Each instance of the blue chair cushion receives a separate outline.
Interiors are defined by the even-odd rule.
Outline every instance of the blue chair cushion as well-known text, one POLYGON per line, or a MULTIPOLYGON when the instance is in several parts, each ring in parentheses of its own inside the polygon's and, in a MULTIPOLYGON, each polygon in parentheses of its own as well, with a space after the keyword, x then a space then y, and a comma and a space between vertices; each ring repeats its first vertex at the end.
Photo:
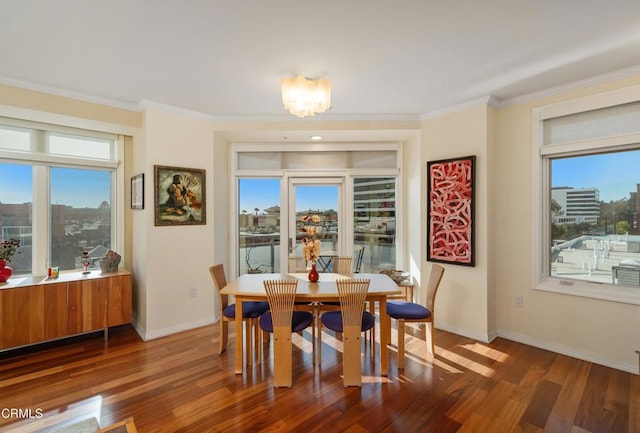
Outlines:
MULTIPOLYGON (((334 331, 339 332, 343 332, 342 314, 341 311, 330 311, 322 314, 321 319, 324 326, 334 331)), ((368 311, 363 312, 362 325, 361 330, 364 331, 371 329, 375 326, 375 316, 368 311)))
POLYGON ((431 316, 431 312, 425 307, 416 303, 400 301, 387 301, 387 314, 391 317, 395 319, 419 320, 428 318, 431 316))
MULTIPOLYGON (((313 320, 313 315, 311 312, 303 311, 293 311, 292 320, 292 332, 298 332, 303 330, 312 324, 313 320)), ((273 325, 272 321, 271 312, 267 312, 260 316, 259 323, 260 327, 265 331, 273 333, 273 325)))
MULTIPOLYGON (((243 310, 243 318, 256 318, 260 316, 266 312, 269 308, 268 302, 243 302, 242 308, 243 310)), ((223 309, 223 315, 228 318, 235 319, 235 304, 231 304, 223 309)))

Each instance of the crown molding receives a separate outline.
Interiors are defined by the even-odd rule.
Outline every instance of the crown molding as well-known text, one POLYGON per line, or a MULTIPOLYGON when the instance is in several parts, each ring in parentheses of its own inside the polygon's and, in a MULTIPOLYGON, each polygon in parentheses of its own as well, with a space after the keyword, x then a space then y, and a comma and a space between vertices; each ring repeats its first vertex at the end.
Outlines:
POLYGON ((640 74, 640 65, 637 65, 616 71, 595 76, 554 87, 549 88, 539 91, 506 99, 499 100, 498 105, 494 108, 502 108, 544 98, 582 89, 593 86, 607 83, 635 76, 640 74))
POLYGON ((465 109, 483 105, 488 105, 494 108, 498 108, 499 101, 492 95, 487 95, 478 98, 444 108, 436 110, 423 114, 419 116, 420 120, 426 120, 438 117, 460 111, 465 109))
POLYGON ((55 87, 4 76, 0 76, 0 83, 9 86, 38 92, 77 100, 90 103, 107 106, 114 108, 132 111, 140 111, 135 103, 130 103, 123 101, 110 99, 75 91, 55 87))

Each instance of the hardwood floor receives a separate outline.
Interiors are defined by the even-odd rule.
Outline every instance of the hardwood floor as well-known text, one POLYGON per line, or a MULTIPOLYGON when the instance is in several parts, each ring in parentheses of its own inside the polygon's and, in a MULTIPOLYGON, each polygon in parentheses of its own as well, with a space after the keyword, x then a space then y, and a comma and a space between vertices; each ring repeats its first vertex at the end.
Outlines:
MULTIPOLYGON (((363 388, 343 388, 341 374, 341 356, 331 345, 341 345, 332 333, 323 335, 323 365, 314 368, 311 363, 310 334, 294 335, 294 383, 292 389, 275 389, 271 386, 272 362, 266 345, 265 361, 238 377, 234 373, 232 336, 226 352, 218 356, 217 326, 209 326, 144 343, 129 325, 111 329, 108 343, 97 334, 0 354, 0 432, 27 432, 45 430, 62 421, 89 415, 97 417, 102 427, 132 416, 139 432, 194 432, 313 431, 478 433, 491 432, 640 433, 640 377, 499 338, 488 345, 436 329, 436 359, 427 359, 424 341, 408 338, 405 371, 397 371, 395 350, 391 350, 389 378, 378 377, 379 363, 372 364, 368 350, 363 350, 363 388)), ((416 336, 423 336, 423 328, 409 330, 416 336)))

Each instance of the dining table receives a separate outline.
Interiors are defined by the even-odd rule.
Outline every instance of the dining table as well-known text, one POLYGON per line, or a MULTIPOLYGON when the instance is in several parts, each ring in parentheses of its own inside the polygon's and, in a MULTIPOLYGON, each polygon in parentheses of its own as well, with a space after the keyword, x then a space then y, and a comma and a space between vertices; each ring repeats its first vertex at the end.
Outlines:
POLYGON ((330 273, 320 273, 319 282, 309 282, 307 273, 259 273, 255 274, 244 274, 229 282, 220 292, 224 295, 231 295, 235 297, 235 374, 242 374, 244 370, 243 349, 242 301, 265 301, 267 297, 264 287, 264 280, 294 279, 298 280, 295 302, 306 302, 310 303, 325 302, 339 302, 336 280, 350 278, 371 280, 366 300, 369 305, 378 304, 378 308, 380 328, 380 374, 388 377, 388 353, 387 346, 390 342, 391 329, 391 319, 386 313, 386 296, 397 295, 401 292, 397 285, 389 276, 382 274, 359 273, 352 276, 330 273))

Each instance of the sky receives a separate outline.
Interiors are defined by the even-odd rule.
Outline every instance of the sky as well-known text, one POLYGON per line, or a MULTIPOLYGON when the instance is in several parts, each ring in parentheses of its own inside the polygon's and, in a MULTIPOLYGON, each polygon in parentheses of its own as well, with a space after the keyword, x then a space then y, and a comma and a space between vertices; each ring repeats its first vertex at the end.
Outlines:
POLYGON ((629 193, 637 190, 636 185, 640 183, 640 150, 629 152, 623 152, 577 157, 552 160, 552 187, 567 186, 577 188, 598 188, 600 195, 600 200, 606 202, 629 198, 629 193))
MULTIPOLYGON (((267 208, 277 205, 281 206, 280 195, 280 179, 241 179, 239 188, 240 196, 239 207, 240 211, 245 210, 249 213, 254 213, 254 209, 257 208, 261 211, 267 208)), ((311 209, 332 209, 337 210, 337 186, 298 186, 296 197, 296 210, 299 211, 311 209)))
MULTIPOLYGON (((62 204, 78 208, 96 208, 104 201, 111 202, 110 194, 110 172, 98 170, 83 170, 67 168, 52 168, 51 181, 51 203, 56 204, 62 204)), ((33 188, 31 169, 30 165, 0 163, 0 185, 4 185, 0 190, 0 203, 23 203, 32 202, 33 188)))

